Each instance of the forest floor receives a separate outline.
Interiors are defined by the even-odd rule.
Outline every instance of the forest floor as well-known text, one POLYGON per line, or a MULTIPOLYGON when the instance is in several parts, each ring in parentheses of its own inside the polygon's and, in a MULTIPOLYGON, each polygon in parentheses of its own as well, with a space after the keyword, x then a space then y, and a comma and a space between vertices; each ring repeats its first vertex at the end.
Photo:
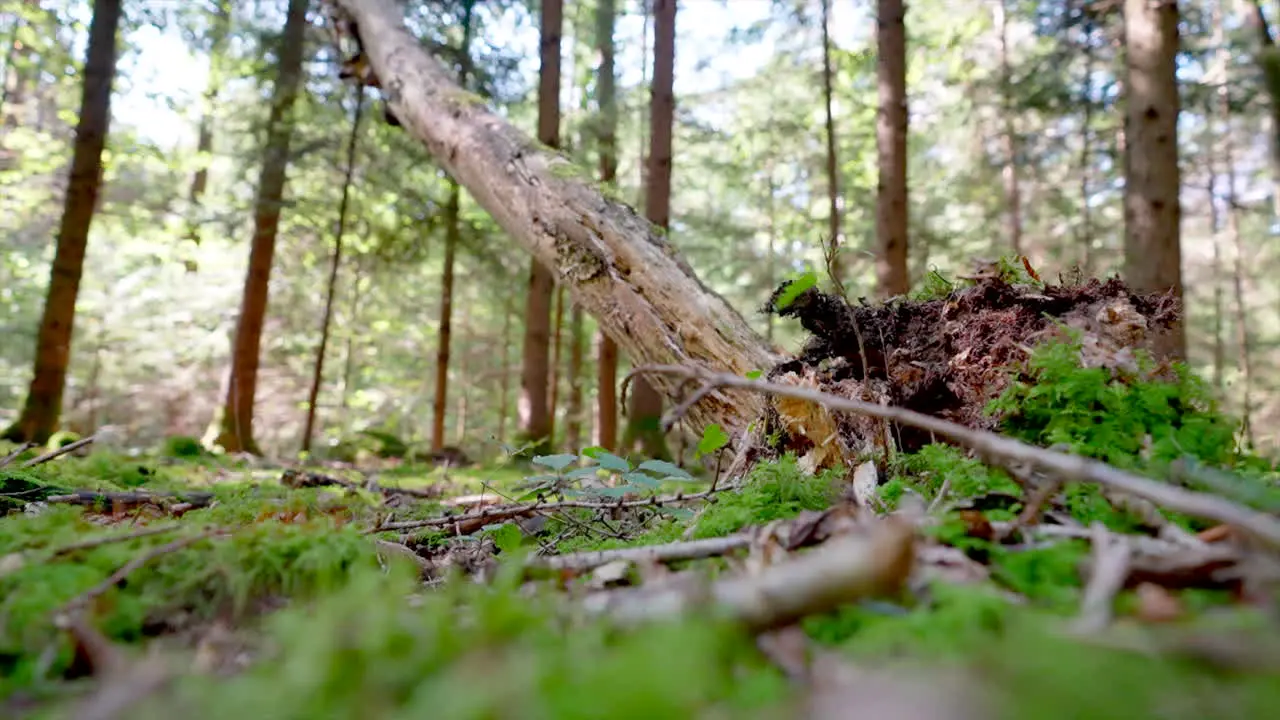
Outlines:
MULTIPOLYGON (((975 718, 982 717, 1271 717, 1280 701, 1280 627, 1275 549, 1229 523, 1166 508, 1098 485, 998 468, 957 446, 922 441, 890 454, 853 426, 806 409, 810 429, 833 422, 839 437, 805 442, 795 434, 798 410, 778 402, 756 463, 740 482, 724 482, 656 460, 620 458, 597 449, 455 469, 376 462, 301 467, 213 456, 180 441, 138 457, 88 448, 36 464, 37 449, 6 457, 0 479, 0 717, 370 718, 813 717, 975 718)), ((1123 372, 1089 363, 1089 344, 1076 338, 1041 343, 1018 372, 991 386, 982 417, 951 408, 970 422, 1042 447, 1052 444, 1255 514, 1256 523, 1280 522, 1276 464, 1239 448, 1236 425, 1217 411, 1200 385, 1165 367, 1123 372)), ((823 387, 865 381, 858 395, 904 386, 889 374, 818 376, 804 362, 770 371, 770 378, 823 387)), ((726 439, 712 427, 699 451, 723 454, 726 439)), ((830 372, 832 349, 813 346, 809 358, 830 372)))

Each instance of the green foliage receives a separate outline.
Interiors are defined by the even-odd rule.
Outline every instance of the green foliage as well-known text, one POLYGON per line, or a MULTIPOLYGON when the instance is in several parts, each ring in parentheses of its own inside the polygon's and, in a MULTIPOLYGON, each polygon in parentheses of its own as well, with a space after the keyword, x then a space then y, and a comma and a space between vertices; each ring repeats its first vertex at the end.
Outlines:
POLYGON ((272 617, 266 628, 270 655, 245 673, 228 681, 192 677, 172 697, 154 701, 137 716, 147 718, 201 714, 201 708, 217 707, 219 714, 281 718, 354 717, 385 719, 418 717, 469 718, 510 716, 572 718, 609 717, 694 717, 718 708, 742 717, 764 717, 788 696, 785 681, 752 648, 749 638, 724 625, 703 618, 653 625, 637 631, 618 631, 602 621, 574 621, 560 614, 551 598, 517 594, 513 573, 506 573, 492 589, 458 582, 407 603, 416 590, 408 573, 397 569, 389 577, 373 572, 355 573, 343 591, 325 597, 309 609, 293 609, 272 617))
POLYGON ((553 473, 536 475, 526 478, 520 489, 525 490, 520 500, 528 500, 546 493, 557 493, 574 497, 617 498, 630 493, 650 494, 658 493, 667 482, 685 483, 695 480, 690 473, 665 460, 647 460, 634 468, 629 460, 610 453, 599 447, 588 447, 579 454, 538 455, 533 458, 531 463, 550 469, 553 473), (621 481, 613 486, 583 485, 583 480, 613 475, 621 481))
MULTIPOLYGON (((1021 487, 1003 471, 989 466, 974 458, 966 457, 963 451, 953 446, 935 443, 926 446, 914 453, 897 455, 892 459, 891 475, 897 480, 910 486, 929 500, 933 500, 944 484, 948 482, 950 494, 962 498, 971 498, 990 493, 1021 494, 1021 487)), ((891 506, 896 507, 895 491, 890 491, 891 506)))
POLYGON ((64 430, 53 433, 46 444, 47 449, 52 450, 67 446, 82 439, 79 433, 64 430))
POLYGON ((758 464, 752 470, 747 483, 741 491, 722 495, 702 514, 693 535, 696 539, 729 535, 749 525, 763 524, 775 520, 793 517, 805 510, 821 510, 830 506, 843 475, 843 469, 833 468, 811 477, 801 470, 793 454, 787 454, 775 462, 758 464))
POLYGON ((202 457, 208 454, 198 438, 187 436, 171 436, 166 438, 159 453, 164 457, 188 459, 202 457))
POLYGON ((109 451, 100 450, 80 458, 70 457, 57 460, 40 466, 40 475, 49 482, 77 489, 106 491, 147 487, 153 489, 170 488, 178 478, 169 468, 153 466, 148 462, 109 451))
POLYGON ((774 302, 774 308, 779 311, 789 306, 804 292, 816 286, 818 281, 817 273, 809 271, 797 276, 790 280, 783 291, 777 297, 774 302))
POLYGON ((712 423, 706 427, 696 449, 695 458, 697 458, 717 452, 726 446, 730 438, 718 424, 712 423))
MULTIPOLYGON (((181 550, 159 556, 130 575, 126 583, 109 590, 94 603, 94 622, 109 639, 134 643, 153 630, 186 615, 206 619, 220 613, 236 618, 255 611, 258 603, 276 595, 301 598, 340 586, 353 566, 376 567, 370 545, 356 530, 324 515, 299 520, 294 514, 289 522, 259 517, 256 524, 235 528, 229 537, 201 540, 181 550)), ((80 508, 54 506, 35 516, 10 516, 0 523, 0 557, 21 552, 24 561, 19 568, 0 577, 0 678, 0 696, 17 687, 33 687, 56 678, 70 666, 72 648, 66 636, 51 625, 53 611, 106 579, 111 573, 143 553, 183 535, 193 535, 204 521, 227 518, 226 512, 194 511, 186 515, 185 528, 174 534, 145 537, 55 556, 57 550, 90 537, 128 534, 129 525, 104 530, 80 508)))

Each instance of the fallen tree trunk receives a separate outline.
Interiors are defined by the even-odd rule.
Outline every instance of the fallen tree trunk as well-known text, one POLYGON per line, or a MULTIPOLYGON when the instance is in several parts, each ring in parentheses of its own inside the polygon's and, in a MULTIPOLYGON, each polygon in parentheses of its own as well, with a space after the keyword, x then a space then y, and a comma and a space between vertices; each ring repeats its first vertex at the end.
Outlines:
MULTIPOLYGON (((771 368, 776 362, 765 343, 724 299, 704 285, 659 231, 624 202, 608 196, 591 178, 591 172, 527 136, 456 84, 446 69, 404 28, 403 17, 393 0, 332 0, 357 23, 362 44, 389 106, 405 130, 421 141, 438 164, 462 185, 503 229, 556 273, 575 301, 595 317, 604 331, 623 348, 634 365, 655 363, 692 365, 738 374, 771 368)), ((690 420, 698 429, 713 421, 732 433, 742 433, 764 408, 761 399, 744 394, 716 392, 690 411, 690 420)), ((675 397, 680 379, 655 376, 652 381, 667 397, 675 397)))

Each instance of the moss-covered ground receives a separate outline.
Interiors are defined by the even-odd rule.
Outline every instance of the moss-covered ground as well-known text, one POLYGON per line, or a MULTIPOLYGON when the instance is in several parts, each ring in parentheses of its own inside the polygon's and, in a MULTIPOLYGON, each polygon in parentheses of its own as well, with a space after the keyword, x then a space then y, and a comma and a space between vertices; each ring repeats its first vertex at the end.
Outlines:
MULTIPOLYGON (((498 520, 462 538, 450 538, 447 526, 367 533, 393 521, 428 520, 448 511, 446 497, 477 493, 584 500, 705 491, 709 483, 668 467, 589 451, 594 473, 573 456, 544 457, 541 463, 446 471, 410 465, 379 471, 381 487, 445 488, 436 500, 381 492, 356 471, 318 470, 354 485, 296 488, 283 484, 281 471, 203 455, 175 442, 153 455, 127 456, 101 450, 20 470, 31 450, 0 472, 0 610, 0 717, 74 717, 86 707, 102 708, 104 687, 120 688, 133 702, 116 717, 411 718, 553 718, 800 717, 815 687, 796 681, 744 629, 702 613, 626 629, 580 612, 563 585, 589 583, 589 577, 528 583, 521 562, 534 552, 571 552, 724 536, 840 503, 845 474, 839 469, 807 477, 793 457, 756 466, 743 489, 720 492, 711 505, 613 512, 590 508, 557 509, 537 528, 498 520), (496 558, 496 572, 481 583, 455 569, 424 584, 418 565, 379 544, 398 542, 424 556, 465 545, 496 558), (47 499, 76 491, 173 493, 156 503, 72 505, 47 499), (120 656, 108 662, 59 620, 75 608, 120 656), (148 684, 139 679, 157 665, 167 682, 148 684), (179 505, 193 493, 212 493, 189 508, 179 505), (610 473, 625 486, 594 483, 610 473)), ((931 581, 900 596, 848 604, 799 624, 813 652, 830 652, 852 667, 889 671, 909 680, 942 670, 959 672, 998 717, 1272 717, 1280 702, 1280 643, 1271 588, 1247 602, 1235 591, 1187 587, 1165 589, 1183 610, 1172 622, 1150 622, 1136 590, 1122 590, 1112 603, 1115 618, 1107 632, 1082 639, 1069 631, 1089 578, 1080 565, 1091 553, 1088 538, 1002 543, 974 529, 975 515, 996 524, 1014 519, 1028 501, 1019 483, 951 446, 933 445, 882 464, 878 498, 888 510, 916 496, 939 517, 924 531, 989 570, 987 578, 931 581), (1242 653, 1196 652, 1213 637, 1242 653)), ((1057 444, 1135 471, 1213 491, 1258 509, 1280 508, 1275 464, 1238 446, 1238 430, 1195 381, 1124 377, 1076 366, 1070 344, 1039 350, 1023 376, 992 407, 1005 432, 1041 445, 1057 444)), ((1101 523, 1116 533, 1140 533, 1141 520, 1090 486, 1067 486, 1061 510, 1082 525, 1101 523)), ((734 572, 723 559, 678 563, 682 571, 734 572)), ((1190 533, 1208 528, 1203 521, 1165 513, 1190 533)))

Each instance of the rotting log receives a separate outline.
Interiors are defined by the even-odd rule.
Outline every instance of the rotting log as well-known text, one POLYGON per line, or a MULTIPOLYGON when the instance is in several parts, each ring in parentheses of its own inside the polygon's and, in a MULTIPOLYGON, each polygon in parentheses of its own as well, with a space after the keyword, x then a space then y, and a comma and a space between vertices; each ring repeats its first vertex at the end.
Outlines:
MULTIPOLYGON (((574 298, 625 351, 634 364, 686 364, 737 374, 772 367, 777 361, 764 341, 722 297, 708 288, 655 227, 624 202, 610 197, 568 158, 540 144, 488 108, 481 99, 463 90, 439 61, 429 55, 404 26, 402 13, 392 0, 333 0, 358 26, 362 44, 388 104, 406 131, 422 142, 435 161, 458 181, 508 234, 555 272, 574 298)), ((733 391, 714 393, 689 412, 689 419, 698 429, 712 422, 737 435, 763 411, 762 399, 733 391)), ((655 376, 654 385, 668 398, 678 395, 680 379, 655 376)))

